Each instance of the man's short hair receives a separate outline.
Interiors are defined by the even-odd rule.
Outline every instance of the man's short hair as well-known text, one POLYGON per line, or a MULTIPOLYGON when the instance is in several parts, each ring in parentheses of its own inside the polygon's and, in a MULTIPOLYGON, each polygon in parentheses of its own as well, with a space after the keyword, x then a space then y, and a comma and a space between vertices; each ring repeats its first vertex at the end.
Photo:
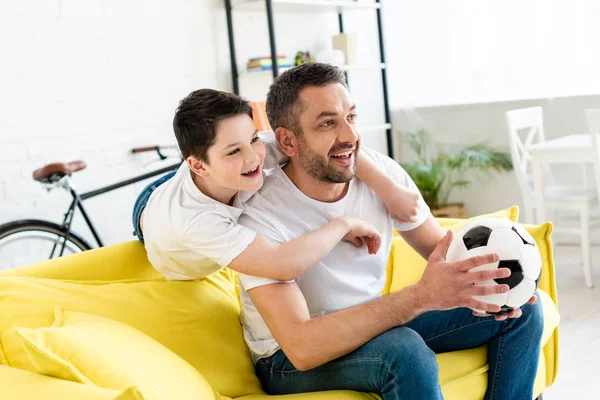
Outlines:
POLYGON ((329 64, 309 62, 288 70, 281 74, 271 85, 267 97, 266 106, 267 116, 272 129, 275 130, 279 127, 284 127, 289 129, 298 135, 302 133, 301 127, 299 121, 300 116, 303 110, 303 105, 299 97, 300 91, 308 86, 314 86, 321 87, 330 84, 339 83, 347 87, 344 74, 339 68, 329 64))
POLYGON ((173 127, 180 151, 184 159, 192 155, 208 163, 208 149, 215 143, 217 124, 223 120, 244 113, 252 118, 252 108, 246 100, 236 95, 211 89, 200 89, 191 93, 180 102, 173 120, 173 127))

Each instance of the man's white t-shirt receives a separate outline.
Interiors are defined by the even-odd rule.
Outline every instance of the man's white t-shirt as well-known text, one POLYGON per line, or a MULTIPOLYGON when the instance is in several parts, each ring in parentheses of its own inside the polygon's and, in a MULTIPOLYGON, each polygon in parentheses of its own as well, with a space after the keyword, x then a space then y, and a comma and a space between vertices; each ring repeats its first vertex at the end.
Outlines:
MULTIPOLYGON (((252 230, 238 224, 238 220, 243 210, 243 202, 253 195, 249 192, 240 192, 236 195, 232 207, 217 201, 207 196, 198 189, 192 179, 192 174, 186 162, 183 162, 175 175, 156 189, 150 197, 142 215, 144 241, 149 261, 166 279, 179 280, 201 279, 225 267, 251 244, 256 235, 252 230)), ((287 160, 287 156, 278 147, 271 131, 258 133, 266 148, 264 169, 271 169, 280 162, 287 160)))
MULTIPOLYGON (((244 212, 240 218, 239 223, 276 243, 283 243, 313 231, 335 218, 344 216, 362 219, 374 225, 382 236, 381 246, 377 254, 369 255, 365 246, 358 248, 348 242, 341 242, 316 266, 295 280, 306 299, 311 318, 368 302, 379 297, 385 282, 385 271, 391 245, 394 228, 399 231, 409 231, 419 226, 430 216, 430 210, 421 197, 419 201, 419 210, 416 223, 398 223, 390 216, 384 203, 365 183, 355 178, 351 180, 345 197, 334 203, 319 202, 304 195, 291 181, 278 165, 266 179, 262 189, 244 204, 244 212)), ((280 348, 246 292, 251 289, 279 281, 239 274, 242 307, 241 316, 245 339, 255 360, 270 356, 280 348)), ((413 181, 399 165, 388 157, 374 151, 362 148, 360 153, 369 157, 393 180, 417 192, 417 188, 413 181)))

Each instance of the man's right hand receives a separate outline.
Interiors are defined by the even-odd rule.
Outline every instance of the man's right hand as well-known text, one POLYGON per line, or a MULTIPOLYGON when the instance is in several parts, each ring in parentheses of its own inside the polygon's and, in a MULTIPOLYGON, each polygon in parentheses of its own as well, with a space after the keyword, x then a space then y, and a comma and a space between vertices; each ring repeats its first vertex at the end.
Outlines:
POLYGON ((377 229, 374 226, 367 222, 356 218, 345 217, 345 219, 349 224, 349 232, 344 236, 343 240, 351 243, 357 247, 362 247, 363 245, 361 238, 364 238, 366 242, 369 254, 376 254, 380 248, 381 242, 381 236, 377 229))
POLYGON ((473 268, 498 261, 498 254, 490 254, 478 256, 455 262, 446 262, 445 257, 448 249, 453 239, 453 232, 449 231, 440 241, 430 256, 422 278, 416 285, 420 305, 425 311, 436 310, 446 310, 461 307, 467 307, 489 312, 500 312, 500 306, 489 304, 475 299, 471 296, 481 296, 499 293, 506 293, 509 289, 508 285, 486 286, 475 286, 474 283, 507 277, 511 274, 509 268, 504 268, 474 272, 468 272, 473 268))

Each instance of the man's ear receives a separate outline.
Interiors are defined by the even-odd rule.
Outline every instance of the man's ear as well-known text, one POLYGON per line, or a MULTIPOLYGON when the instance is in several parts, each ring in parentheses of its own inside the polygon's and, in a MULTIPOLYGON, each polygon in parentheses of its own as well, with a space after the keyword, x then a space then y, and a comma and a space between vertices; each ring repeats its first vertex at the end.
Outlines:
POLYGON ((280 148, 288 157, 292 157, 297 155, 298 145, 298 139, 295 133, 288 129, 283 127, 278 127, 275 131, 275 137, 280 148))
POLYGON ((199 159, 194 156, 189 156, 186 160, 187 163, 191 171, 195 174, 200 176, 204 178, 208 177, 209 173, 206 167, 207 165, 205 162, 199 159))

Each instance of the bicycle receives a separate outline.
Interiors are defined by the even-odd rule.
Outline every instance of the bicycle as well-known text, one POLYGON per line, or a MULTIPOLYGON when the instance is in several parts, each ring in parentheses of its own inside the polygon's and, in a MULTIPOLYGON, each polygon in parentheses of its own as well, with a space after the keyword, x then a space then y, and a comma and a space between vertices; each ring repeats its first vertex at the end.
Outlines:
MULTIPOLYGON (((75 161, 67 163, 52 163, 34 171, 32 175, 33 179, 41 183, 49 191, 57 188, 69 191, 73 199, 65 214, 61 224, 46 220, 32 219, 17 220, 0 225, 0 270, 13 268, 22 265, 59 257, 92 249, 92 245, 80 235, 70 229, 77 208, 81 213, 98 247, 104 247, 103 243, 83 205, 83 201, 161 174, 175 170, 181 165, 182 159, 177 163, 125 180, 84 193, 78 193, 72 179, 73 174, 88 167, 83 161, 75 161), (31 258, 24 262, 23 254, 31 258), (43 245, 35 245, 37 241, 43 245)), ((131 153, 138 153, 156 151, 161 161, 171 157, 163 155, 163 150, 177 147, 160 145, 132 148, 131 153)))

